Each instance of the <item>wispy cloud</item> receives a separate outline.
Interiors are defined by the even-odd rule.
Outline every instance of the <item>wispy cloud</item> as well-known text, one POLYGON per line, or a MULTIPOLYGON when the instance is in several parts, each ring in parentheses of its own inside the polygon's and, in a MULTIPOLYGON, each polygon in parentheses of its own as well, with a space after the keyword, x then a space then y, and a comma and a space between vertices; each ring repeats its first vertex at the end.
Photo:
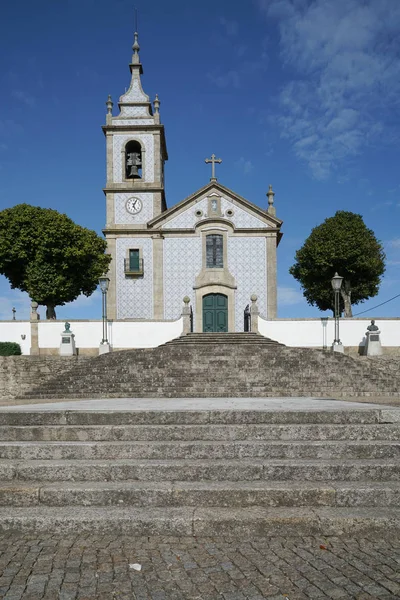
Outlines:
POLYGON ((238 70, 233 69, 223 73, 219 73, 215 71, 207 73, 207 76, 209 80, 220 88, 225 88, 229 87, 238 88, 240 87, 240 81, 241 77, 238 70))
POLYGON ((224 29, 226 35, 231 36, 236 36, 238 32, 238 24, 236 21, 230 20, 224 17, 222 17, 218 20, 224 29))
POLYGON ((334 0, 258 0, 259 6, 268 18, 278 20, 279 26, 281 55, 285 65, 294 71, 294 77, 284 85, 280 95, 281 114, 275 120, 280 128, 282 137, 289 140, 297 157, 308 164, 314 177, 318 179, 326 179, 334 171, 362 152, 365 146, 383 138, 383 133, 389 132, 388 117, 395 107, 399 107, 400 89, 400 67, 398 31, 400 26, 400 4, 391 0, 334 0))
POLYGON ((34 96, 25 91, 19 90, 14 90, 10 93, 14 98, 31 108, 35 106, 36 104, 36 100, 34 96))
POLYGON ((3 119, 5 120, 0 120, 0 134, 3 135, 10 135, 19 134, 23 132, 23 126, 15 121, 11 119, 3 119))
POLYGON ((254 166, 251 160, 240 157, 235 163, 235 167, 246 175, 250 173, 254 170, 254 166))
POLYGON ((293 287, 278 287, 278 305, 292 305, 300 303, 304 301, 304 297, 300 291, 293 287))

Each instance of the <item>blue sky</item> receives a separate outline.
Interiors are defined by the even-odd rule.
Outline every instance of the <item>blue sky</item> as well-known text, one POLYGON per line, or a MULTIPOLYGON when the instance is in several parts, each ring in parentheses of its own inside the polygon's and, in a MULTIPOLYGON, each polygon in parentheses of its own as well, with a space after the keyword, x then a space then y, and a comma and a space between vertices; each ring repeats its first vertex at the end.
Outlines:
MULTIPOLYGON (((165 124, 169 157, 166 167, 167 202, 170 207, 208 182, 211 168, 203 162, 213 152, 224 160, 217 173, 219 182, 266 209, 268 184, 273 183, 277 216, 282 219, 284 236, 278 250, 279 317, 317 317, 322 314, 303 299, 299 286, 288 272, 295 253, 314 227, 340 209, 360 213, 386 247, 387 269, 378 296, 354 308, 354 314, 371 308, 400 293, 400 182, 399 159, 400 115, 400 3, 393 0, 234 0, 170 0, 135 1, 139 12, 139 38, 144 69, 143 86, 152 99, 159 93, 161 120, 165 124)), ((25 202, 66 212, 73 220, 100 233, 105 221, 105 144, 101 127, 105 122, 107 94, 111 94, 115 103, 130 83, 129 67, 134 27, 134 3, 127 0, 82 0, 3 3, 0 30, 0 209, 25 202)), ((0 277, 0 319, 12 318, 11 307, 17 308, 17 318, 28 318, 29 300, 0 277)), ((59 318, 99 318, 102 312, 98 293, 56 310, 59 318)), ((400 316, 400 302, 398 298, 366 316, 400 316)))

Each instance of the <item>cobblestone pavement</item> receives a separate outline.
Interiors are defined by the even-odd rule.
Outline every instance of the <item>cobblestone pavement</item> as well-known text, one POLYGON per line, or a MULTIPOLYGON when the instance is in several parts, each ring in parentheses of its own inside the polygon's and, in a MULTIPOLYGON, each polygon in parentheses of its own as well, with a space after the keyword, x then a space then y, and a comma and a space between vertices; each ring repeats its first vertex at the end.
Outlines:
POLYGON ((395 539, 291 538, 262 538, 249 541, 234 541, 220 538, 120 537, 93 535, 43 536, 3 534, 0 538, 0 598, 6 600, 115 600, 165 600, 218 600, 266 599, 271 600, 320 598, 369 600, 400 598, 400 541, 395 539), (139 572, 131 566, 138 562, 143 568, 139 572))

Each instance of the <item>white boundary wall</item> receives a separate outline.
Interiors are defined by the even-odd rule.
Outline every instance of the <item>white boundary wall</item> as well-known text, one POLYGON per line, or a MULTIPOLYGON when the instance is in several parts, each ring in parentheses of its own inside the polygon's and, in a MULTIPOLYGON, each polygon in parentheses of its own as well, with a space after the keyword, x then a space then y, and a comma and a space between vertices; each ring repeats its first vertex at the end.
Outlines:
MULTIPOLYGON (((259 317, 259 332, 265 336, 289 346, 300 347, 330 347, 334 339, 334 319, 284 319, 266 320, 259 317)), ((372 319, 346 319, 340 318, 339 336, 342 343, 345 347, 357 347, 365 345, 365 333, 372 319)), ((383 347, 400 347, 400 318, 376 318, 376 324, 381 332, 381 342, 383 347)))
MULTIPOLYGON (((183 328, 183 318, 173 321, 117 321, 108 323, 108 340, 112 347, 117 349, 132 348, 148 348, 158 346, 181 335, 183 328)), ((86 349, 98 348, 102 339, 102 321, 84 320, 76 321, 70 320, 71 331, 75 336, 75 343, 77 348, 86 349)), ((29 354, 31 346, 31 325, 29 321, 11 321, 7 322, 0 322, 0 341, 12 341, 20 344, 23 354, 29 354), (26 339, 22 340, 21 335, 25 335, 26 339)), ((38 326, 38 341, 40 349, 58 349, 61 341, 61 335, 64 330, 65 321, 38 321, 33 324, 38 326)))
POLYGON ((0 321, 0 342, 15 342, 20 344, 22 353, 25 354, 29 354, 31 345, 31 327, 29 321, 14 321, 0 321), (24 335, 26 339, 22 339, 24 335))
MULTIPOLYGON (((263 335, 289 346, 322 348, 331 346, 334 338, 334 319, 285 319, 265 320, 259 316, 259 332, 263 335)), ((183 318, 173 321, 113 321, 108 323, 108 340, 114 349, 155 347, 180 336, 183 330, 183 318)), ((102 339, 102 320, 70 320, 71 330, 74 334, 77 348, 88 349, 98 348, 102 339)), ((23 354, 29 354, 31 346, 31 325, 29 321, 0 321, 0 341, 8 341, 20 343, 23 354)), ((365 345, 365 333, 371 319, 340 319, 340 339, 345 347, 354 349, 365 345)), ((41 349, 58 349, 61 341, 61 334, 64 329, 65 321, 38 321, 33 324, 38 326, 38 342, 41 349)), ((382 347, 400 347, 400 318, 377 318, 376 323, 381 332, 382 347)))

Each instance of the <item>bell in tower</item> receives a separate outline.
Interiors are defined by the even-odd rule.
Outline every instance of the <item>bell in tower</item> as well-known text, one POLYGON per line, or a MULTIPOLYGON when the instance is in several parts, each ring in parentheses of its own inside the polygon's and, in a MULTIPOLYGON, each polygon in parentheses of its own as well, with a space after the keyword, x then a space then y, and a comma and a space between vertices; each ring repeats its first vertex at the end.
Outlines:
POLYGON ((136 141, 131 141, 126 145, 125 154, 125 169, 126 179, 140 179, 142 176, 142 151, 140 143, 136 141))

